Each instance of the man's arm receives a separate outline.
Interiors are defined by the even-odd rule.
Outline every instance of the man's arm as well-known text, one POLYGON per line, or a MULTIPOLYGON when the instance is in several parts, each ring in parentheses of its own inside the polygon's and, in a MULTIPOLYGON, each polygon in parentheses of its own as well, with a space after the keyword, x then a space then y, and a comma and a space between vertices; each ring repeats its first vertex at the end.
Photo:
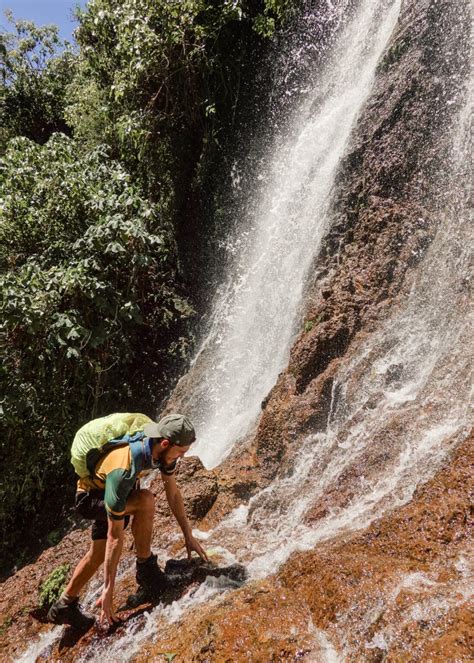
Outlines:
POLYGON ((169 475, 161 474, 168 503, 176 519, 182 530, 185 540, 186 547, 189 560, 193 549, 204 561, 209 561, 207 556, 204 550, 196 539, 192 536, 192 530, 185 512, 183 500, 175 479, 174 475, 169 475))
POLYGON ((116 520, 108 517, 108 529, 104 565, 104 586, 103 591, 98 603, 101 607, 100 622, 112 625, 114 621, 118 621, 113 608, 113 595, 117 568, 122 549, 124 534, 124 519, 116 520))

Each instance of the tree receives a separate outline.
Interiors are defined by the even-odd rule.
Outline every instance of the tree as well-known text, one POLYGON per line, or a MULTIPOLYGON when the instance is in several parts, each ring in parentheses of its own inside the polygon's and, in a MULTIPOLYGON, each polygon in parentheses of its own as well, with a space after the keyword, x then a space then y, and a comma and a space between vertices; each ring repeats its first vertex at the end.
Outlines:
POLYGON ((4 549, 13 550, 24 526, 39 531, 59 513, 74 485, 69 467, 69 450, 74 431, 88 419, 122 408, 142 409, 152 415, 168 386, 175 358, 186 349, 185 323, 193 311, 179 290, 175 269, 174 246, 169 229, 161 221, 157 206, 146 201, 121 165, 111 160, 103 146, 85 154, 72 139, 57 133, 43 146, 25 138, 12 139, 0 166, 1 207, 0 240, 0 320, 0 331, 6 347, 1 372, 3 387, 3 428, 1 436, 2 485, 0 489, 0 518, 4 549))
POLYGON ((68 44, 60 40, 57 26, 38 27, 31 21, 15 20, 11 11, 6 11, 7 20, 14 27, 12 32, 0 34, 0 53, 2 57, 0 99, 0 149, 3 154, 10 138, 16 136, 25 136, 41 144, 47 141, 53 132, 60 131, 66 133, 70 131, 64 115, 67 86, 73 78, 78 59, 68 44))

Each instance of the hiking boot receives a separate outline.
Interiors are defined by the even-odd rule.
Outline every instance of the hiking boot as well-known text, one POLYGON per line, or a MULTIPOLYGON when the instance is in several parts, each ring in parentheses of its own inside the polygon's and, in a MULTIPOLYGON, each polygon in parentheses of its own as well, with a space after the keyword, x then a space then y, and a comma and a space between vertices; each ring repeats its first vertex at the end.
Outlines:
POLYGON ((156 555, 151 554, 149 558, 144 562, 136 564, 136 581, 139 587, 138 593, 145 599, 154 600, 166 590, 169 586, 168 580, 166 575, 160 568, 158 564, 156 555))
POLYGON ((68 603, 62 598, 53 604, 49 610, 47 616, 48 620, 56 624, 61 625, 66 624, 81 630, 88 630, 95 622, 95 618, 88 615, 82 612, 78 604, 80 599, 78 597, 68 603))

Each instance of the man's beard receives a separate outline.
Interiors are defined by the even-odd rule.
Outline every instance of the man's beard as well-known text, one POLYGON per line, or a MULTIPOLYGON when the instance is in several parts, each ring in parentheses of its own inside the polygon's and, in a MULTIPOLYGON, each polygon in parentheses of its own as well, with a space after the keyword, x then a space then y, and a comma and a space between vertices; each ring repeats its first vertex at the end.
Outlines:
POLYGON ((170 449, 168 448, 164 448, 166 449, 163 449, 159 452, 158 457, 155 461, 155 463, 159 464, 165 467, 174 461, 168 457, 172 454, 170 454, 170 449))

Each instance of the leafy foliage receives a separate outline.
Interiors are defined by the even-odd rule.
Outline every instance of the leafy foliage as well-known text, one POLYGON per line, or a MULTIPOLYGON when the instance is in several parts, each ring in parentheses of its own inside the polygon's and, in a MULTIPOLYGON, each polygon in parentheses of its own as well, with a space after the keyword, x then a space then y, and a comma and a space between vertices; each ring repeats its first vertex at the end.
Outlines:
POLYGON ((189 179, 206 143, 216 140, 227 119, 233 116, 240 92, 242 63, 249 51, 253 50, 263 37, 272 34, 276 20, 283 20, 287 0, 270 0, 265 3, 221 0, 172 0, 165 2, 150 0, 91 0, 85 11, 79 11, 79 26, 76 36, 81 48, 79 72, 73 86, 67 116, 77 136, 87 137, 89 144, 95 140, 91 130, 91 97, 95 108, 96 142, 102 142, 103 128, 114 152, 140 180, 147 193, 163 202, 180 195, 179 189, 189 187, 189 179))
POLYGON ((7 351, 2 370, 5 397, 2 402, 5 428, 2 437, 3 480, 0 513, 7 544, 14 534, 10 525, 36 517, 41 521, 42 495, 48 488, 54 492, 56 479, 67 471, 69 446, 75 429, 89 417, 132 404, 147 402, 149 410, 163 391, 174 354, 186 349, 180 329, 193 310, 178 292, 173 264, 173 245, 168 228, 162 226, 155 206, 143 199, 122 167, 109 159, 103 147, 83 155, 73 141, 57 133, 43 147, 24 138, 12 140, 0 167, 3 196, 0 232, 1 294, 1 328, 7 351), (140 373, 144 364, 162 387, 140 373), (23 479, 19 482, 16 477, 20 466, 23 479))
POLYGON ((1 561, 15 561, 27 530, 31 542, 64 515, 74 483, 68 457, 71 440, 78 427, 90 418, 120 409, 142 411, 153 414, 192 341, 188 322, 194 313, 188 296, 193 284, 184 282, 183 274, 199 274, 196 236, 207 237, 206 220, 200 219, 197 201, 210 195, 198 174, 206 171, 233 131, 236 110, 244 94, 245 76, 251 76, 256 53, 291 12, 289 0, 90 0, 84 10, 78 10, 77 52, 59 40, 57 28, 9 18, 14 30, 0 37, 0 50, 3 60, 0 106, 0 187, 1 330, 6 355, 0 374, 3 381, 0 498, 1 561))
POLYGON ((65 101, 67 86, 73 78, 76 65, 76 57, 70 48, 59 39, 57 26, 37 27, 33 22, 21 20, 15 21, 11 12, 6 12, 7 19, 13 28, 12 32, 0 34, 0 53, 2 57, 0 99, 0 151, 4 151, 9 138, 20 135, 28 137, 40 143, 44 143, 54 131, 69 131, 64 116, 65 101))
POLYGON ((39 596, 40 606, 44 608, 48 608, 59 599, 66 583, 67 576, 71 567, 68 563, 57 567, 51 572, 46 580, 42 584, 39 591, 39 596))

